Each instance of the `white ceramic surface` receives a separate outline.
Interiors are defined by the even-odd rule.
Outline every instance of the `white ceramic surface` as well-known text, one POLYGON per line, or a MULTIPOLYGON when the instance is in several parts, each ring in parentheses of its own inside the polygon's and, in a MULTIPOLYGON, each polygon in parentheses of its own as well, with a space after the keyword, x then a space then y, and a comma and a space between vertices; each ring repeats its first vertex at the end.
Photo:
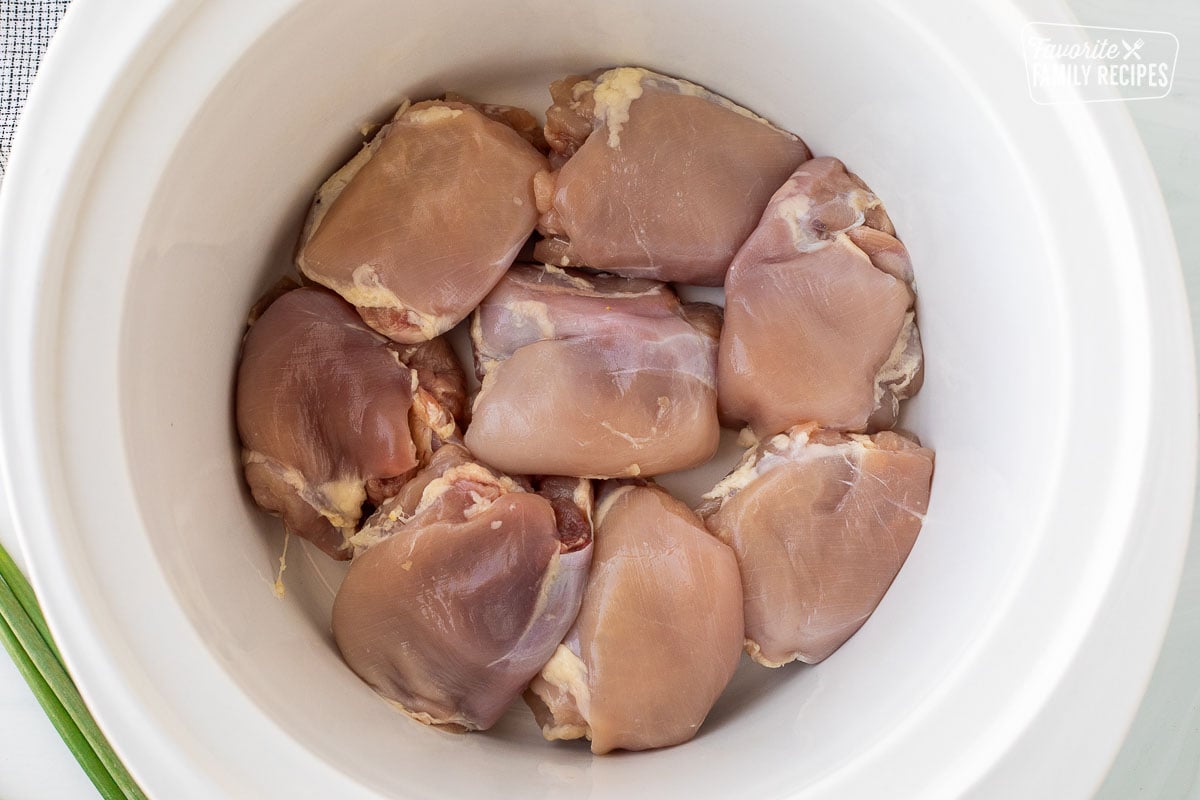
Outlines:
POLYGON ((1156 189, 1127 118, 1118 106, 1032 106, 1025 91, 1016 9, 1000 3, 760 4, 748 9, 666 2, 484 4, 480 2, 92 0, 71 14, 30 103, 0 213, 0 368, 6 481, 35 582, 86 695, 139 778, 158 797, 582 796, 1083 797, 1101 780, 1143 690, 1170 608, 1186 529, 1194 437, 1191 361, 1177 264, 1156 189), (282 537, 251 508, 240 485, 230 415, 231 378, 245 307, 284 265, 311 189, 353 149, 358 123, 377 118, 400 98, 449 90, 543 107, 549 77, 621 61, 692 77, 801 133, 817 153, 840 155, 882 195, 916 261, 928 379, 906 422, 939 452, 928 524, 899 580, 863 631, 821 667, 742 671, 695 743, 663 752, 593 760, 578 748, 542 745, 520 709, 491 736, 454 737, 422 729, 393 713, 341 667, 326 630, 332 573, 293 553, 286 602, 267 589, 282 537))

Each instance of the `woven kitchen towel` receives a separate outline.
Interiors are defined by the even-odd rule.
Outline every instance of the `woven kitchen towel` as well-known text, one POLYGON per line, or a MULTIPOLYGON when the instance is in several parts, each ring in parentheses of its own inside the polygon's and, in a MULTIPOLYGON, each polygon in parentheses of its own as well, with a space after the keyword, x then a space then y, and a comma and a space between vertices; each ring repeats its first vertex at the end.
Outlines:
POLYGON ((21 111, 41 59, 62 16, 68 7, 70 0, 0 0, 0 181, 7 167, 13 138, 21 111))

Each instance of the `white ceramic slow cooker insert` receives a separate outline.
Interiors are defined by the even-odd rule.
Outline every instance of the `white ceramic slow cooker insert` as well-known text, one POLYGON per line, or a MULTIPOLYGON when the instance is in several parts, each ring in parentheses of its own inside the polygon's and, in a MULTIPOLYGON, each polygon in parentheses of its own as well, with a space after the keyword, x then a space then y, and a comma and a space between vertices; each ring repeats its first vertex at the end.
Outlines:
POLYGON ((0 210, 0 370, 5 477, 34 581, 72 669, 104 728, 151 794, 161 797, 790 797, 1085 797, 1101 780, 1139 701, 1164 632, 1186 536, 1194 438, 1190 337, 1171 234, 1142 148, 1120 104, 1038 106, 1029 99, 1019 42, 1024 13, 1004 2, 694 4, 684 0, 490 3, 482 0, 92 0, 72 8, 30 100, 0 210), (882 197, 914 259, 928 374, 904 422, 938 453, 929 519, 907 564, 875 615, 845 647, 817 668, 743 669, 694 743, 657 752, 594 759, 581 747, 545 744, 522 707, 487 735, 454 736, 422 728, 391 710, 341 664, 327 627, 334 570, 293 549, 283 602, 269 590, 283 538, 278 525, 255 510, 242 486, 232 419, 232 379, 247 308, 286 266, 312 190, 356 148, 359 124, 380 119, 402 99, 450 91, 544 110, 552 78, 610 64, 638 64, 698 81, 800 134, 818 155, 838 155, 882 197))

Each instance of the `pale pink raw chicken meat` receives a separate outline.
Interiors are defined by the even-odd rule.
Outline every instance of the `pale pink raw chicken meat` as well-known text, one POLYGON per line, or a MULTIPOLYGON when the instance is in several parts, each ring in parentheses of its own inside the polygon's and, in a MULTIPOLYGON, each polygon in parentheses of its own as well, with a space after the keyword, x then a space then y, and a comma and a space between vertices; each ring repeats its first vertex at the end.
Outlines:
POLYGON ((464 448, 451 442, 438 450, 429 466, 377 510, 353 541, 360 548, 335 599, 332 626, 335 640, 347 664, 380 695, 419 722, 468 730, 484 730, 492 726, 552 655, 577 614, 591 559, 591 487, 587 481, 551 478, 545 496, 524 490, 517 482, 478 464, 464 448))
POLYGON ((910 260, 878 198, 836 158, 816 158, 802 165, 772 199, 756 229, 739 251, 726 278, 725 324, 721 340, 718 381, 722 419, 729 423, 748 423, 758 437, 770 436, 803 421, 845 430, 878 430, 895 425, 901 400, 915 394, 921 383, 922 351, 915 319, 910 260))
POLYGON ((471 323, 477 369, 483 385, 475 400, 465 443, 481 460, 511 474, 544 474, 601 477, 651 475, 692 467, 711 458, 719 439, 714 375, 720 323, 719 308, 706 304, 682 304, 670 287, 659 282, 520 265, 513 268, 481 304, 471 323))
POLYGON ((440 339, 404 349, 366 326, 349 304, 322 288, 294 288, 278 296, 257 314, 245 339, 237 377, 236 418, 243 449, 244 474, 257 504, 282 518, 287 530, 309 540, 333 558, 350 558, 346 540, 355 533, 365 501, 379 502, 398 488, 442 441, 455 437, 465 398, 463 375, 457 361, 447 362, 448 345, 440 339), (401 355, 421 367, 410 370, 401 355))
POLYGON ((719 287, 738 247, 749 236, 772 194, 811 153, 799 138, 696 84, 633 67, 622 67, 598 73, 590 79, 575 75, 551 85, 554 103, 547 112, 546 137, 553 151, 551 161, 562 168, 538 177, 539 229, 547 238, 534 249, 539 260, 559 266, 585 266, 631 276, 719 287))
POLYGON ((320 188, 302 234, 296 265, 311 280, 331 288, 353 304, 369 325, 398 342, 409 343, 432 339, 465 318, 511 264, 533 229, 538 215, 533 194, 533 175, 546 169, 546 158, 512 127, 496 119, 518 122, 529 113, 500 106, 479 107, 460 101, 427 101, 401 107, 393 119, 349 162, 320 188))
POLYGON ((524 695, 547 739, 589 738, 593 753, 602 754, 616 749, 641 750, 678 744, 693 738, 736 669, 743 644, 742 598, 736 559, 729 548, 707 533, 693 511, 659 488, 611 481, 602 488, 597 503, 594 561, 576 623, 524 695))
POLYGON ((816 664, 830 655, 857 631, 876 608, 906 560, 922 526, 929 500, 934 454, 908 437, 890 430, 872 435, 842 433, 804 424, 750 449, 739 466, 707 495, 698 510, 712 533, 733 548, 738 560, 744 592, 746 649, 757 662, 773 668, 797 659, 816 664))

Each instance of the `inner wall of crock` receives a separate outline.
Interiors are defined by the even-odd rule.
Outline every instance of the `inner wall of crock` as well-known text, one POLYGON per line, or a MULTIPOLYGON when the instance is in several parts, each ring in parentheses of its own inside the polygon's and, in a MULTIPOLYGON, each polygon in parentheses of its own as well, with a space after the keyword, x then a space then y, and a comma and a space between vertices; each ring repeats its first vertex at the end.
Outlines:
POLYGON ((968 88, 899 19, 850 17, 817 4, 800 11, 697 8, 683 2, 605 4, 534 15, 500 3, 313 2, 301 5, 239 57, 212 95, 195 98, 194 117, 158 187, 129 288, 123 341, 138 348, 123 354, 125 438, 148 533, 181 606, 248 698, 318 756, 380 791, 448 796, 484 788, 499 795, 592 791, 593 796, 704 789, 718 796, 795 790, 846 764, 898 725, 939 684, 987 622, 1014 571, 1042 532, 1030 524, 1046 501, 1049 462, 1028 463, 1054 426, 1058 397, 1024 392, 1025 385, 1053 388, 1058 337, 1042 275, 1053 269, 1034 233, 1038 228, 1018 179, 1018 163, 968 88), (915 263, 927 372, 923 393, 910 407, 905 424, 938 451, 934 493, 925 529, 899 579, 864 629, 824 665, 770 671, 745 664, 696 741, 663 752, 592 759, 582 746, 543 743, 524 707, 515 708, 490 735, 452 736, 414 724, 378 700, 341 663, 329 634, 329 607, 342 569, 296 541, 290 544, 284 601, 270 590, 284 542, 279 523, 255 511, 242 485, 232 415, 233 376, 246 310, 288 265, 301 219, 316 185, 356 149, 361 124, 383 118, 400 99, 456 90, 476 98, 545 110, 551 78, 622 62, 640 64, 704 84, 803 136, 817 155, 838 155, 882 196, 915 263), (903 69, 879 70, 880 52, 903 61, 903 69))

